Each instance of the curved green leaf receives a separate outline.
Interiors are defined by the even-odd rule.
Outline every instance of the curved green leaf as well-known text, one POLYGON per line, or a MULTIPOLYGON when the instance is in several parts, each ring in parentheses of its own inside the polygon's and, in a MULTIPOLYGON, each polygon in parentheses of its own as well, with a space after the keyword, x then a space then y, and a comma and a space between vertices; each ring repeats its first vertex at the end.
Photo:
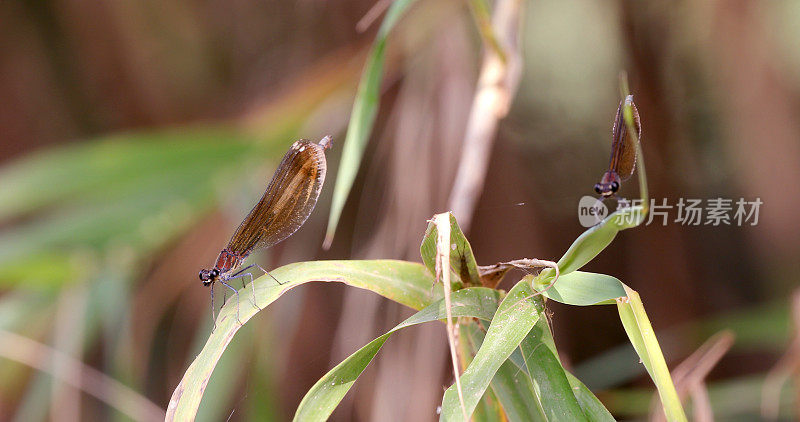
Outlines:
POLYGON ((507 359, 500 367, 491 381, 491 389, 498 398, 509 421, 520 422, 547 421, 538 398, 532 386, 528 375, 507 359))
MULTIPOLYGON (((565 400, 575 405, 569 395, 573 395, 584 414, 577 418, 587 417, 590 421, 613 421, 614 417, 610 413, 597 398, 584 384, 563 368, 560 362, 551 331, 546 319, 540 319, 523 341, 517 351, 524 350, 526 356, 531 355, 533 351, 548 350, 548 356, 542 359, 534 358, 524 358, 522 353, 513 353, 507 362, 512 362, 525 373, 526 377, 531 374, 527 381, 529 385, 533 383, 532 378, 538 377, 540 385, 547 381, 547 377, 552 377, 560 387, 546 386, 550 393, 557 392, 566 399, 551 394, 547 395, 535 394, 541 408, 541 419, 546 420, 544 408, 548 408, 547 412, 550 416, 559 414, 558 407, 564 406, 559 401, 565 400), (570 386, 563 385, 564 375, 570 386), (535 367, 530 371, 528 366, 535 367)), ((573 407, 572 412, 577 412, 573 407)))
POLYGON ((520 345, 522 353, 534 391, 540 403, 547 420, 554 421, 568 420, 573 421, 587 420, 573 392, 565 371, 558 358, 546 320, 542 317, 530 331, 520 345))
MULTIPOLYGON (((472 413, 486 390, 498 369, 525 337, 539 318, 544 308, 542 299, 538 296, 534 296, 534 292, 527 280, 522 280, 515 285, 500 304, 484 339, 483 344, 471 363, 461 376, 464 404, 468 414, 472 413)), ((455 386, 451 385, 445 393, 442 404, 441 420, 450 421, 463 419, 459 398, 455 386)))
POLYGON ((343 151, 333 195, 325 241, 326 247, 330 246, 343 209, 353 183, 355 180, 366 145, 373 128, 378 108, 386 45, 388 36, 392 29, 405 12, 416 0, 395 0, 388 10, 371 49, 358 88, 347 130, 343 151))
MULTIPOLYGON (((294 263, 276 269, 271 272, 272 276, 283 282, 279 285, 267 274, 254 281, 256 302, 260 308, 264 308, 290 289, 311 281, 340 282, 351 286, 370 290, 394 301, 419 310, 442 296, 441 286, 434 286, 434 279, 422 264, 391 260, 366 260, 362 261, 321 261, 294 263)), ((172 396, 167 413, 167 420, 190 420, 194 418, 207 383, 220 357, 241 326, 237 321, 237 300, 228 300, 219 313, 214 330, 200 353, 188 368, 172 396)), ((259 311, 250 302, 252 291, 249 286, 241 290, 238 317, 244 324, 259 311)))
POLYGON ((565 275, 561 275, 554 285, 545 291, 548 281, 537 278, 535 285, 536 289, 543 292, 544 296, 561 303, 578 306, 584 306, 615 303, 615 299, 626 295, 622 282, 615 277, 603 274, 576 271, 565 275))
MULTIPOLYGON (((495 394, 494 385, 503 370, 502 366, 492 383, 492 389, 487 391, 472 415, 472 421, 477 422, 502 422, 508 420, 508 417, 501 399, 495 394)), ((458 326, 460 339, 457 345, 459 349, 459 361, 461 368, 465 368, 472 362, 472 358, 479 348, 482 342, 484 334, 480 329, 476 323, 469 323, 462 319, 461 323, 458 326)), ((518 403, 524 405, 523 400, 518 403)), ((521 371, 514 369, 518 373, 521 371)))
MULTIPOLYGON (((634 206, 616 211, 596 225, 588 229, 577 238, 558 262, 559 269, 562 276, 579 269, 605 249, 612 241, 619 231, 639 225, 644 219, 645 215, 641 206, 634 206)), ((551 274, 552 270, 544 270, 551 274)))
POLYGON ((615 420, 613 416, 593 393, 577 378, 569 372, 566 372, 566 375, 572 388, 573 393, 577 399, 585 415, 592 421, 614 422, 615 420))
MULTIPOLYGON (((516 422, 546 421, 546 419, 539 400, 536 396, 526 370, 522 370, 508 359, 500 367, 491 381, 491 390, 500 402, 507 419, 516 422)), ((484 333, 471 324, 462 326, 462 338, 466 338, 472 346, 472 354, 476 353, 483 343, 484 333)), ((474 418, 480 408, 479 406, 472 418, 474 418)), ((487 401, 485 397, 481 402, 487 401)))
POLYGON ((657 388, 667 420, 672 421, 686 421, 687 419, 676 391, 668 368, 653 329, 646 314, 641 300, 637 292, 625 286, 627 297, 618 301, 618 308, 621 320, 631 342, 657 388))
MULTIPOLYGON (((300 404, 294 417, 294 421, 326 421, 330 415, 350 388, 374 357, 392 333, 403 328, 427 322, 436 321, 446 318, 446 312, 444 300, 440 300, 425 308, 366 345, 348 357, 319 380, 306 394, 300 404)), ((483 288, 472 288, 457 291, 452 293, 451 302, 452 306, 451 310, 454 317, 471 317, 490 320, 496 311, 501 294, 495 290, 483 288)))

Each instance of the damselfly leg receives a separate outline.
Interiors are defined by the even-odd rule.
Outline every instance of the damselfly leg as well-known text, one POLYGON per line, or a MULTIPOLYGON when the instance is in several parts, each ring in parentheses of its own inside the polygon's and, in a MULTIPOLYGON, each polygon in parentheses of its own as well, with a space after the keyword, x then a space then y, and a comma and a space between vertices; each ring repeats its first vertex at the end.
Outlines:
POLYGON ((240 319, 239 295, 238 291, 233 287, 229 284, 222 280, 219 280, 221 284, 225 286, 232 291, 233 291, 236 297, 237 304, 236 305, 236 317, 237 321, 240 325, 244 325, 243 324, 240 319))
POLYGON ((212 321, 213 325, 212 332, 216 329, 216 320, 214 302, 214 297, 213 284, 210 288, 211 302, 211 311, 212 321))

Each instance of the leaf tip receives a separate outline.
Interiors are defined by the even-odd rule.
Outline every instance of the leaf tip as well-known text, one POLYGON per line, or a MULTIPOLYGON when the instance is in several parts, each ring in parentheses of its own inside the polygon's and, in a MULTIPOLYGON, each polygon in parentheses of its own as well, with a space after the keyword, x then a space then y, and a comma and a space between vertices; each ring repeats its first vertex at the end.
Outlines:
POLYGON ((327 251, 328 250, 329 250, 332 244, 333 238, 334 236, 332 232, 328 232, 330 233, 326 233, 326 235, 323 241, 322 246, 323 250, 327 251))

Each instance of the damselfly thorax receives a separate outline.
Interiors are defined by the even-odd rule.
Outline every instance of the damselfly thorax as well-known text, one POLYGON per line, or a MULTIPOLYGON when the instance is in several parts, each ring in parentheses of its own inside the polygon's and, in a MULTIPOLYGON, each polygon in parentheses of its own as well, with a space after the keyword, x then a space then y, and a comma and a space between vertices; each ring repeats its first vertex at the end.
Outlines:
POLYGON ((234 271, 241 266, 242 262, 247 258, 247 255, 239 255, 224 248, 220 253, 212 269, 204 269, 200 271, 200 279, 206 287, 218 279, 226 280, 230 279, 233 272, 234 271))

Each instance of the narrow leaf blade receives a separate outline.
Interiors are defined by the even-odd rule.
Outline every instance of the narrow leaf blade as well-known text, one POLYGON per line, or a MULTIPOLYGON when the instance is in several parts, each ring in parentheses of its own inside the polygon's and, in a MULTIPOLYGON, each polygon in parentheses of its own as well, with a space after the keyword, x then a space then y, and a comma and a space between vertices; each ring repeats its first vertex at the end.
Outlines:
POLYGON ((555 352, 554 345, 545 343, 546 338, 552 339, 545 319, 540 319, 527 335, 520 345, 530 379, 537 397, 548 420, 569 420, 574 421, 587 420, 573 392, 564 370, 555 352))
POLYGON ((625 331, 657 388, 668 421, 687 421, 686 416, 675 388, 663 355, 649 320, 646 314, 641 300, 637 292, 626 286, 627 298, 618 301, 618 308, 625 331))
MULTIPOLYGON (((297 410, 294 417, 294 421, 326 421, 344 396, 381 348, 391 334, 400 329, 428 322, 441 320, 446 317, 446 308, 443 300, 439 300, 415 314, 388 332, 369 343, 348 357, 324 376, 306 393, 297 410)), ((456 317, 469 317, 489 320, 494 314, 500 299, 500 293, 494 290, 482 288, 472 288, 453 292, 451 300, 452 306, 452 315, 456 317)))
MULTIPOLYGON (((502 364, 520 343, 538 320, 544 308, 541 298, 533 296, 534 292, 527 281, 523 280, 515 285, 502 302, 492 321, 482 345, 472 362, 464 372, 461 379, 464 396, 464 404, 468 414, 473 412, 495 374, 502 364)), ((442 404, 441 420, 448 421, 462 420, 461 406, 455 386, 451 385, 445 393, 442 404)))
POLYGON ((366 145, 372 131, 377 113, 379 102, 381 83, 387 38, 392 29, 405 12, 416 0, 396 0, 389 8, 376 38, 370 51, 358 88, 347 130, 343 151, 333 195, 327 230, 324 243, 326 249, 332 243, 334 234, 346 201, 356 177, 366 145))
MULTIPOLYGON (((313 281, 340 282, 351 286, 370 290, 392 300, 419 310, 442 296, 441 286, 433 286, 433 277, 422 264, 391 260, 368 260, 364 261, 321 261, 294 263, 276 269, 271 272, 276 279, 285 281, 279 285, 268 275, 254 280, 256 303, 263 309, 289 290, 305 283, 313 281)), ((172 395, 167 412, 167 420, 189 420, 194 419, 208 381, 218 361, 235 334, 241 327, 237 321, 237 300, 229 300, 220 311, 217 320, 217 325, 202 350, 189 367, 172 395)), ((239 318, 244 324, 259 311, 248 302, 252 292, 250 286, 240 291, 239 318)))

